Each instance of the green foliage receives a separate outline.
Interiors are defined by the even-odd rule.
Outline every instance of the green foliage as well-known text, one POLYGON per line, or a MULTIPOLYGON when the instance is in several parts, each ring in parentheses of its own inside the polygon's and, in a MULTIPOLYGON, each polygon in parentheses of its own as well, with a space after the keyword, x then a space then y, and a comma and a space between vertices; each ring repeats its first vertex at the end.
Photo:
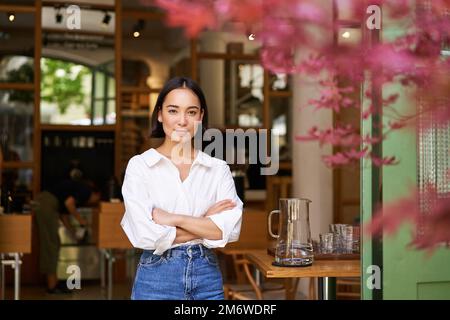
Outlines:
MULTIPOLYGON (((15 83, 33 83, 34 75, 33 64, 26 63, 21 65, 18 69, 11 70, 7 72, 7 78, 6 82, 15 83)), ((33 92, 28 91, 14 90, 9 90, 10 95, 9 96, 9 101, 18 101, 26 103, 30 103, 33 102, 33 92)))
POLYGON ((50 103, 55 103, 58 107, 62 115, 67 111, 68 107, 72 104, 84 105, 86 94, 83 89, 83 78, 91 73, 88 68, 76 64, 58 60, 43 58, 41 61, 42 79, 41 84, 41 100, 50 103))

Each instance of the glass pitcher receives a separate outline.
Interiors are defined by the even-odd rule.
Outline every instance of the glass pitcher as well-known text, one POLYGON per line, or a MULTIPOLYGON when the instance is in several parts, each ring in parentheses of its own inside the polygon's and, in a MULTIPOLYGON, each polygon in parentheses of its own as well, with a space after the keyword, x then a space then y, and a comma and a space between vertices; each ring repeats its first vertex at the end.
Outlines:
POLYGON ((275 251, 275 258, 274 265, 283 266, 310 266, 313 262, 313 247, 311 237, 309 214, 309 205, 311 201, 307 199, 287 198, 281 198, 279 201, 279 210, 275 210, 271 211, 268 217, 268 229, 271 236, 277 240, 275 251), (272 215, 279 212, 278 234, 274 234, 272 230, 272 215))

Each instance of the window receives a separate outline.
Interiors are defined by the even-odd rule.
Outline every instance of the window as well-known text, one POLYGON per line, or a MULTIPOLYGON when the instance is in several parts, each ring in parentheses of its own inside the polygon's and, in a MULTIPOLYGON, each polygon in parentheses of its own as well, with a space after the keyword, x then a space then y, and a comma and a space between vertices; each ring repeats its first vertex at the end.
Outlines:
POLYGON ((110 70, 110 63, 94 68, 72 62, 48 58, 41 58, 42 79, 41 84, 41 123, 46 124, 94 125, 115 124, 115 80, 110 70))

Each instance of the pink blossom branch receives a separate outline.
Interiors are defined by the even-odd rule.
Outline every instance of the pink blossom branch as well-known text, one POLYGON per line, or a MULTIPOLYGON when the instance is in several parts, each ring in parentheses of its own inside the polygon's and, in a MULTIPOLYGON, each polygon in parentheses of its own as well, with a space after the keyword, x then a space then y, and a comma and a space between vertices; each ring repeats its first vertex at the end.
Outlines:
MULTIPOLYGON (((434 0, 428 2, 429 8, 414 5, 408 0, 374 0, 370 4, 381 6, 394 21, 410 21, 404 26, 406 34, 392 41, 386 41, 375 46, 365 45, 336 45, 318 41, 317 34, 310 31, 338 32, 339 25, 330 21, 328 8, 321 7, 315 0, 156 0, 156 4, 166 11, 168 25, 183 27, 188 37, 195 37, 205 29, 218 30, 224 26, 244 25, 247 29, 256 34, 262 46, 260 52, 262 65, 272 73, 302 74, 307 77, 320 77, 323 73, 350 80, 354 87, 340 87, 337 80, 322 82, 322 90, 319 97, 310 100, 308 104, 316 110, 331 110, 338 113, 347 108, 359 108, 364 120, 376 115, 391 119, 386 125, 378 128, 381 133, 379 137, 362 136, 358 130, 345 124, 320 130, 313 126, 305 136, 297 136, 296 141, 315 141, 322 145, 330 145, 340 150, 334 154, 321 157, 325 164, 330 166, 353 165, 363 159, 370 159, 373 165, 380 166, 398 164, 395 156, 390 155, 380 158, 372 153, 373 146, 382 142, 397 130, 402 130, 420 115, 430 119, 424 126, 450 126, 450 84, 448 78, 450 71, 450 59, 443 59, 441 55, 442 44, 450 41, 450 19, 442 13, 450 9, 450 0, 434 0), (370 90, 364 96, 373 103, 364 108, 350 97, 355 85, 365 81, 367 73, 371 75, 370 79, 373 86, 382 90, 384 86, 395 84, 408 88, 420 88, 412 99, 425 102, 420 111, 415 110, 415 103, 411 104, 411 115, 403 115, 393 107, 399 100, 399 94, 395 92, 381 101, 381 105, 375 105, 370 90), (303 61, 298 61, 295 53, 304 50, 316 52, 303 61)), ((449 201, 439 198, 436 191, 431 190, 419 196, 436 197, 436 206, 424 216, 418 208, 419 193, 415 192, 408 197, 384 208, 383 213, 374 220, 371 228, 373 232, 385 227, 388 233, 394 232, 403 221, 424 224, 426 232, 423 238, 414 238, 412 244, 417 247, 430 248, 443 241, 449 241, 450 218, 449 201)), ((367 17, 367 2, 359 0, 347 0, 354 17, 364 24, 367 17)), ((144 3, 153 4, 151 0, 140 0, 144 3)), ((241 28, 235 32, 247 32, 241 28)))

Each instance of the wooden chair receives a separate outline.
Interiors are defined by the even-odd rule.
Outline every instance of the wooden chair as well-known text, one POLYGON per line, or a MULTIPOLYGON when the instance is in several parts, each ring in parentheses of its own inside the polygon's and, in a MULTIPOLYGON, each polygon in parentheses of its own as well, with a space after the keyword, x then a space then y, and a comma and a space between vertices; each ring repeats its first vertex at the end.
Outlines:
POLYGON ((361 283, 360 278, 337 278, 336 283, 336 299, 343 300, 359 300, 361 297, 360 291, 361 289, 361 283))
POLYGON ((240 258, 234 261, 237 266, 242 268, 248 281, 248 284, 241 285, 237 284, 225 284, 224 287, 225 299, 234 300, 280 300, 285 298, 285 288, 283 283, 275 283, 265 282, 259 285, 253 275, 251 271, 251 265, 247 259, 243 258, 240 258))
POLYGON ((273 210, 278 208, 278 200, 281 198, 287 198, 291 196, 292 190, 292 176, 267 176, 266 180, 267 184, 266 210, 269 212, 273 210))
POLYGON ((245 208, 243 214, 243 219, 239 241, 228 244, 226 248, 216 250, 224 258, 232 261, 232 269, 235 279, 230 279, 231 276, 225 277, 224 289, 226 298, 235 299, 241 295, 239 294, 245 292, 248 294, 253 292, 255 300, 263 297, 261 295, 268 291, 284 290, 284 284, 273 281, 264 281, 259 287, 252 273, 252 265, 243 257, 248 250, 261 249, 265 250, 271 246, 271 240, 268 234, 267 227, 267 211, 258 209, 245 208))
MULTIPOLYGON (((236 300, 280 300, 284 299, 289 300, 295 300, 297 295, 297 290, 300 278, 286 279, 282 282, 263 282, 259 286, 251 271, 252 265, 246 258, 239 258, 235 263, 243 268, 244 272, 249 284, 247 286, 228 284, 224 285, 225 299, 236 300)), ((315 282, 310 279, 309 292, 308 300, 316 300, 315 282)))

